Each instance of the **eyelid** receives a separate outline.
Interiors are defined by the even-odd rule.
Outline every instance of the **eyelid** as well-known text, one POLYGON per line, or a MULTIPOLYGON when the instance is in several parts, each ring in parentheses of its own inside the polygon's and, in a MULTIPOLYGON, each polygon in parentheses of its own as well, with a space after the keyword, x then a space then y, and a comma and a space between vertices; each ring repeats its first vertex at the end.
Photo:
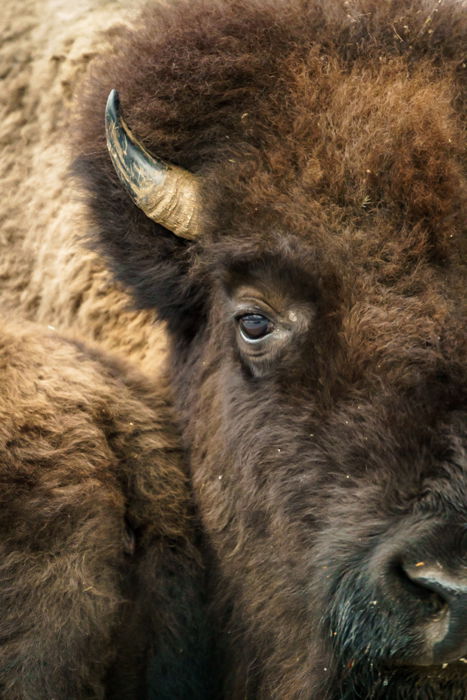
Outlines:
POLYGON ((256 299, 244 299, 235 303, 235 308, 232 315, 236 319, 244 315, 251 314, 257 314, 262 315, 269 319, 272 322, 278 322, 280 315, 275 309, 265 302, 260 302, 256 299))
POLYGON ((257 338, 250 338, 246 336, 243 332, 241 328, 239 328, 239 332, 241 336, 244 341, 245 342, 249 344, 257 344, 266 341, 264 340, 272 334, 270 333, 269 333, 264 336, 257 338))
POLYGON ((265 311, 259 308, 246 307, 245 309, 236 309, 232 316, 233 319, 237 322, 244 317, 250 315, 258 315, 262 316, 272 323, 275 323, 274 319, 269 316, 265 311))

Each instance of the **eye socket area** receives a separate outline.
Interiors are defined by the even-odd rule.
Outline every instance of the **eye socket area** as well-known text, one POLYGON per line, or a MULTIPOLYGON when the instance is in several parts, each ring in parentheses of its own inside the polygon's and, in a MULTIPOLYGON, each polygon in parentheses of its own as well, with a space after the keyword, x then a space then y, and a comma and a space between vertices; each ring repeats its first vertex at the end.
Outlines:
POLYGON ((233 341, 234 357, 249 374, 256 378, 268 376, 278 362, 285 361, 289 352, 295 357, 309 337, 310 326, 316 314, 315 305, 310 301, 293 298, 279 292, 277 288, 244 284, 226 290, 228 295, 228 320, 230 331, 226 336, 233 341))
POLYGON ((266 315, 256 312, 251 312, 240 315, 236 318, 240 334, 243 340, 248 343, 257 343, 261 341, 273 332, 275 328, 274 324, 266 315))

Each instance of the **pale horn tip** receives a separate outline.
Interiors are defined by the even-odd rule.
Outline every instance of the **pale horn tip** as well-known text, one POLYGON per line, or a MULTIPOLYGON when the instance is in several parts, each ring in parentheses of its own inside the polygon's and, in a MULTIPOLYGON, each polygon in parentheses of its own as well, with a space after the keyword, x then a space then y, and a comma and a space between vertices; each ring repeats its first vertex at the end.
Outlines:
POLYGON ((112 89, 109 94, 107 99, 105 112, 106 120, 110 120, 115 121, 119 118, 121 113, 120 106, 120 100, 118 91, 116 89, 112 89))

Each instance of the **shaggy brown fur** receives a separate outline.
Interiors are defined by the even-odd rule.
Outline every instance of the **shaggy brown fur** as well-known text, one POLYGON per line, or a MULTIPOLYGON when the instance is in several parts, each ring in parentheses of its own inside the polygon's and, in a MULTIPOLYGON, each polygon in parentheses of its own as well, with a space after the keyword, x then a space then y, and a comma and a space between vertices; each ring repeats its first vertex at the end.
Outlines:
POLYGON ((193 545, 193 525, 189 516, 188 496, 166 391, 155 371, 165 356, 164 328, 154 323, 154 311, 135 312, 128 294, 115 284, 97 256, 82 245, 83 231, 88 230, 81 199, 66 174, 69 166, 69 120, 74 95, 99 51, 105 51, 128 23, 139 2, 106 0, 23 0, 4 0, 0 14, 0 305, 3 315, 16 319, 31 319, 84 340, 97 340, 100 349, 111 350, 152 369, 151 383, 111 358, 50 332, 1 321, 0 417, 0 524, 0 696, 6 700, 77 700, 83 698, 144 698, 208 697, 198 659, 205 654, 199 590, 202 578, 193 545))
POLYGON ((205 690, 199 691, 198 654, 202 653, 203 641, 199 620, 202 574, 193 543, 193 526, 188 493, 175 431, 164 388, 154 389, 136 372, 96 351, 51 332, 44 332, 33 327, 19 328, 2 322, 0 340, 0 644, 0 697, 8 700, 76 700, 84 698, 167 698, 206 697, 205 690), (147 695, 147 678, 157 688, 147 695))
POLYGON ((156 309, 167 322, 173 339, 173 378, 212 572, 213 604, 219 616, 219 643, 223 650, 226 698, 465 700, 465 664, 421 666, 432 611, 407 578, 405 567, 418 561, 433 562, 460 578, 466 562, 465 349, 463 334, 465 275, 463 133, 466 27, 464 3, 447 0, 292 0, 204 0, 148 9, 138 27, 122 36, 109 56, 95 67, 85 98, 80 125, 77 169, 87 185, 93 221, 118 278, 130 286, 140 306, 156 309), (119 89, 128 124, 151 152, 198 173, 203 179, 204 232, 196 243, 182 241, 149 220, 133 206, 117 181, 105 148, 102 114, 109 88, 119 89), (239 330, 245 309, 273 320, 274 327, 258 358, 239 330))

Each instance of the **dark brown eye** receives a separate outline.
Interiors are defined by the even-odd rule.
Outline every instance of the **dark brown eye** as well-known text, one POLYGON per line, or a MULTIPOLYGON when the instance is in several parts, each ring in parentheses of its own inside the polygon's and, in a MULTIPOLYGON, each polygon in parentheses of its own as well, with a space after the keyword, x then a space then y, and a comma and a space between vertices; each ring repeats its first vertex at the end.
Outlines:
POLYGON ((269 334, 274 330, 274 325, 268 318, 260 314, 247 314, 238 318, 238 323, 242 337, 248 342, 254 342, 263 338, 269 334))

